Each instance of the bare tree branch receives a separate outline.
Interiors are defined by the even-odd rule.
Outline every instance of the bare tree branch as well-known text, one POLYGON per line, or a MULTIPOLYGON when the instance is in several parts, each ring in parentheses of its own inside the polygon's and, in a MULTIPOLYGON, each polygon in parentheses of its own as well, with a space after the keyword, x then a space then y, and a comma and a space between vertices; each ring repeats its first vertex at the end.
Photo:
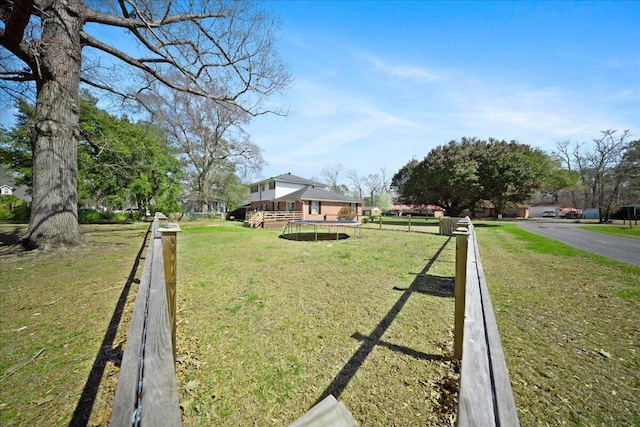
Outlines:
MULTIPOLYGON (((138 8, 134 8, 135 12, 132 15, 137 17, 137 19, 126 17, 120 17, 87 8, 86 7, 85 18, 86 22, 92 22, 129 29, 144 28, 159 28, 163 26, 183 22, 212 18, 221 18, 225 17, 225 13, 182 14, 182 15, 166 16, 159 20, 146 21, 143 15, 139 14, 138 8)), ((135 5, 134 3, 128 2, 129 3, 135 5)))

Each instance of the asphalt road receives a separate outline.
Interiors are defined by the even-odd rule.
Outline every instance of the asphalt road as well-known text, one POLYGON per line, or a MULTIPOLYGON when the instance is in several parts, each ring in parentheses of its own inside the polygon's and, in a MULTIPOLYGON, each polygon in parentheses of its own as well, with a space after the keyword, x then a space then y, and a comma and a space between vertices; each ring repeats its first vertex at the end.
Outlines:
POLYGON ((523 229, 561 242, 573 247, 607 257, 616 260, 640 266, 640 239, 617 236, 585 230, 580 228, 581 224, 558 219, 532 219, 518 222, 523 229))

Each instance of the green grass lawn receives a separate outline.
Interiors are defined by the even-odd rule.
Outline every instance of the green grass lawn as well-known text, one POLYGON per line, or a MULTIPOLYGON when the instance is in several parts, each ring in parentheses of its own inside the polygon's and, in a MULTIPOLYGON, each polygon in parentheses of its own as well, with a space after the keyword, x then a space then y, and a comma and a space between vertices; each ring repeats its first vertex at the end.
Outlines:
POLYGON ((583 426, 638 426, 640 422, 640 347, 640 268, 583 252, 551 240, 525 232, 513 224, 502 227, 478 228, 481 256, 496 315, 522 426, 560 425, 583 426))
MULTIPOLYGON (((335 393, 363 426, 451 425, 452 386, 456 379, 453 363, 447 362, 453 322, 454 243, 434 234, 437 224, 425 221, 419 233, 398 232, 404 224, 387 224, 393 231, 364 228, 362 237, 338 241, 305 242, 279 239, 280 230, 251 230, 230 222, 208 221, 184 223, 178 238, 178 374, 184 425, 258 426, 286 426, 328 393, 335 393)), ((522 426, 637 426, 640 419, 640 328, 640 269, 585 253, 523 231, 514 225, 490 222, 477 224, 482 261, 496 314, 522 426)), ((87 425, 106 425, 117 378, 117 360, 125 340, 132 298, 138 288, 129 276, 146 230, 146 224, 84 227, 89 245, 57 253, 0 254, 0 425, 67 425, 83 411, 92 410, 87 425), (116 334, 103 349, 105 335, 127 282, 131 287, 116 334), (94 385, 93 408, 77 404, 87 396, 87 379, 95 371, 102 374, 94 385)), ((0 233, 16 233, 15 226, 0 226, 0 233)))
POLYGON ((636 225, 632 225, 630 228, 627 222, 627 225, 616 224, 612 224, 590 225, 581 226, 581 228, 592 231, 626 237, 639 238, 640 240, 640 226, 636 225))
POLYGON ((338 241, 291 241, 278 238, 279 230, 256 230, 213 223, 184 225, 179 238, 179 304, 183 321, 181 336, 196 341, 192 354, 183 369, 183 383, 192 385, 182 397, 186 423, 198 425, 287 425, 303 414, 328 392, 337 396, 363 426, 411 425, 448 425, 439 417, 441 384, 453 374, 454 366, 445 360, 453 322, 453 300, 454 246, 441 236, 363 230, 363 237, 338 241))
MULTIPOLYGON (((137 287, 130 274, 149 224, 138 223, 127 225, 80 226, 87 241, 87 246, 56 252, 4 252, 8 247, 0 245, 0 426, 67 426, 73 418, 75 425, 85 425, 91 412, 91 421, 87 425, 107 425, 117 378, 116 362, 125 339, 128 326, 126 322, 114 322, 117 329, 112 339, 105 340, 105 334, 113 318, 119 299, 134 300, 137 287), (99 375, 98 379, 85 388, 90 374, 99 375)), ((27 226, 0 224, 0 235, 21 235, 27 226)))

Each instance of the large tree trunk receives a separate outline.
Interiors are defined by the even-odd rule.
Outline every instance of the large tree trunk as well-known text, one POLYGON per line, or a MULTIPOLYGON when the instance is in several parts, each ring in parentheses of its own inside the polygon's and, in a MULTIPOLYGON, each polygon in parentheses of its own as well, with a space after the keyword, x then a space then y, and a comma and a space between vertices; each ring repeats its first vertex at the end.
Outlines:
POLYGON ((81 52, 80 35, 82 27, 81 1, 77 0, 53 1, 44 11, 42 38, 43 47, 37 87, 36 116, 31 136, 33 155, 33 186, 31 215, 27 234, 24 239, 25 246, 47 249, 58 247, 75 246, 84 242, 79 231, 77 212, 77 147, 79 131, 79 113, 78 98, 81 67, 81 52))

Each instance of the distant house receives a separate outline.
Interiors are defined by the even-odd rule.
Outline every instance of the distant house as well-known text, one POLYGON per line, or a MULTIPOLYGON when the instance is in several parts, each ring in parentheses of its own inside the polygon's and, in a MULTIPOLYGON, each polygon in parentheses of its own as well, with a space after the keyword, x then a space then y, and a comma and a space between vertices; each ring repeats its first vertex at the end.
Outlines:
POLYGON ((377 207, 373 207, 367 206, 363 208, 363 214, 364 216, 368 216, 377 217, 382 215, 381 209, 377 207))
POLYGON ((438 218, 444 215, 444 211, 441 207, 434 205, 414 205, 396 204, 398 205, 393 205, 392 210, 397 214, 401 216, 405 214, 417 213, 438 218))
POLYGON ((8 178, 0 179, 0 197, 7 195, 12 195, 27 203, 31 203, 31 197, 27 191, 27 187, 23 186, 19 186, 15 185, 15 180, 8 178))
POLYGON ((333 220, 338 219, 341 209, 346 206, 351 207, 358 218, 362 215, 362 201, 357 199, 328 191, 325 184, 287 173, 250 184, 250 209, 256 211, 289 212, 297 212, 302 219, 319 220, 333 220))

